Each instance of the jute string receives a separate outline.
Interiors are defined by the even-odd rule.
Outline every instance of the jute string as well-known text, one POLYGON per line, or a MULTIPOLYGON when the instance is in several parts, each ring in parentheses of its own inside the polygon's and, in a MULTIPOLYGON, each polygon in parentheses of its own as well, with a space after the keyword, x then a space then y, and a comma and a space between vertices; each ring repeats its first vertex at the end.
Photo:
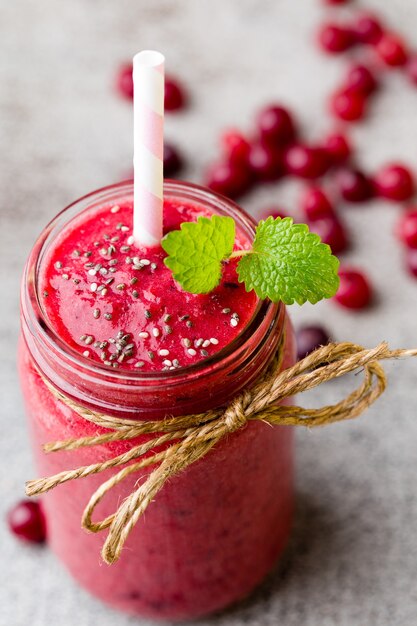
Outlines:
POLYGON ((88 409, 60 392, 43 376, 44 382, 54 396, 83 418, 110 431, 99 435, 53 442, 43 445, 46 453, 69 450, 132 439, 142 435, 155 435, 149 440, 134 446, 129 450, 106 461, 59 473, 53 476, 30 481, 26 484, 26 493, 30 496, 40 495, 66 482, 101 472, 110 468, 126 466, 100 485, 90 498, 82 517, 82 528, 95 533, 109 528, 102 550, 102 557, 108 565, 118 560, 125 541, 139 519, 166 481, 206 455, 223 438, 245 426, 248 422, 256 420, 270 424, 315 427, 357 417, 379 397, 386 388, 387 380, 380 361, 390 359, 417 356, 417 349, 405 350, 390 350, 384 341, 372 350, 350 343, 333 343, 318 349, 291 367, 280 372, 285 342, 283 338, 271 365, 251 389, 243 391, 226 406, 198 414, 175 417, 154 421, 136 421, 118 418, 88 409), (357 388, 338 403, 315 409, 277 404, 284 399, 314 388, 323 383, 359 369, 363 367, 363 380, 357 388), (123 501, 115 512, 101 521, 92 521, 94 510, 107 493, 131 474, 148 466, 156 466, 142 483, 123 501))

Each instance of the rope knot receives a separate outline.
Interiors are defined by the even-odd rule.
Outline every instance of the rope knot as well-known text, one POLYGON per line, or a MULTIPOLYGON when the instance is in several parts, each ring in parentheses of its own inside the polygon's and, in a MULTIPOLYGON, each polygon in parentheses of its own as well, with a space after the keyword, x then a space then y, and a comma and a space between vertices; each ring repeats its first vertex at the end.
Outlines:
POLYGON ((224 412, 223 417, 223 423, 225 424, 227 431, 231 433, 243 427, 247 422, 246 409, 252 398, 251 394, 248 390, 244 391, 237 397, 232 400, 224 412))

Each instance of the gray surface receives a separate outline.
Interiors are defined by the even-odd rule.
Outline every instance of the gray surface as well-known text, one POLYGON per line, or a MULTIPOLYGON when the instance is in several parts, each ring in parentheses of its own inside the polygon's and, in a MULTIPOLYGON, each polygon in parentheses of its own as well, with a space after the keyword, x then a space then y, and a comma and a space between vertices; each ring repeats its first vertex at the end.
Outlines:
MULTIPOLYGON (((0 0, 0 106, 2 262, 1 362, 2 398, 1 402, 0 475, 1 508, 6 510, 23 492, 23 482, 33 474, 15 368, 15 347, 18 330, 18 282, 24 259, 35 236, 56 211, 83 193, 124 177, 131 164, 131 108, 112 93, 112 78, 116 64, 141 48, 157 47, 166 53, 168 67, 188 83, 194 103, 187 113, 167 118, 167 137, 178 142, 192 165, 185 175, 199 181, 203 167, 216 155, 216 138, 220 129, 235 123, 247 128, 253 110, 269 99, 282 98, 295 108, 312 140, 328 125, 323 113, 325 96, 346 61, 324 60, 312 45, 312 32, 322 13, 318 0, 212 0, 91 2, 86 0, 21 2, 0 0)), ((416 440, 417 362, 389 365, 391 385, 384 398, 362 420, 313 432, 299 432, 297 442, 298 518, 291 545, 281 565, 256 594, 244 604, 220 616, 199 623, 206 626, 275 625, 415 625, 417 618, 417 547, 416 440)), ((291 311, 297 323, 325 318, 336 339, 350 339, 370 346, 384 338, 394 346, 416 345, 417 282, 407 278, 401 268, 401 253, 391 234, 399 209, 379 201, 370 207, 342 208, 356 244, 347 258, 367 268, 378 292, 379 304, 369 311, 354 316, 328 303, 291 311)), ((1 515, 0 625, 11 626, 147 624, 115 614, 78 589, 48 551, 24 548, 8 535, 1 515)), ((374 168, 387 159, 403 158, 416 166, 417 93, 396 73, 386 78, 387 90, 373 103, 371 120, 353 131, 364 165, 374 168)), ((368 0, 367 7, 382 7, 393 27, 415 40, 417 4, 412 0, 368 0)), ((287 184, 266 187, 250 196, 244 205, 254 210, 270 202, 294 205, 298 187, 287 184)), ((312 402, 329 402, 339 395, 344 384, 335 383, 312 395, 312 402)))

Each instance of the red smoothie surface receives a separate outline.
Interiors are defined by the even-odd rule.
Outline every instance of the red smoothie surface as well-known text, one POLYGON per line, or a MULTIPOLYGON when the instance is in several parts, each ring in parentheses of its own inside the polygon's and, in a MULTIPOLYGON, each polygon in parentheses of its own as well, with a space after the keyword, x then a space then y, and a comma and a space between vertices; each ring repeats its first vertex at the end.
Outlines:
MULTIPOLYGON (((133 243, 132 228, 133 209, 131 199, 118 204, 111 204, 92 210, 88 214, 73 220, 55 241, 43 265, 40 280, 40 292, 44 308, 51 325, 63 341, 87 358, 102 363, 108 367, 147 371, 158 371, 187 366, 213 355, 231 342, 245 326, 254 313, 258 300, 254 292, 247 293, 243 284, 238 282, 236 270, 237 258, 225 263, 221 284, 209 294, 199 295, 186 293, 172 277, 172 272, 164 264, 165 253, 161 246, 146 248, 133 243)), ((207 209, 167 197, 164 203, 164 234, 180 228, 182 222, 196 221, 200 215, 211 216, 207 209)), ((246 248, 251 245, 237 233, 236 249, 246 248)))

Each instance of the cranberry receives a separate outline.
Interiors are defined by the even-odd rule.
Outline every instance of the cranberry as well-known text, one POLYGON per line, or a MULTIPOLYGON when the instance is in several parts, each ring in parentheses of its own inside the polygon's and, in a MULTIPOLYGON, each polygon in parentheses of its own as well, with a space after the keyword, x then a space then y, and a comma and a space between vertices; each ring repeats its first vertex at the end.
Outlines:
POLYGON ((269 105, 261 110, 257 116, 256 122, 261 142, 271 146, 279 147, 294 141, 296 134, 294 121, 287 109, 277 105, 269 105))
POLYGON ((251 146, 248 158, 248 164, 255 178, 260 181, 271 181, 276 180, 282 176, 284 172, 283 171, 282 158, 281 154, 266 145, 260 143, 256 143, 251 146))
POLYGON ((322 189, 318 187, 309 187, 304 192, 301 198, 301 207, 308 220, 313 221, 325 217, 332 216, 334 212, 333 208, 328 198, 322 189))
POLYGON ((330 340, 330 336, 326 329, 320 326, 314 326, 306 325, 297 329, 296 334, 297 356, 299 361, 319 347, 327 344, 330 340))
POLYGON ((250 188, 252 181, 252 177, 247 168, 235 165, 229 162, 221 162, 212 166, 209 170, 206 180, 206 186, 218 193, 235 199, 250 188))
POLYGON ((133 68, 131 63, 124 63, 120 68, 117 74, 116 81, 116 87, 119 93, 124 97, 130 100, 134 99, 133 98, 133 76, 132 74, 133 68))
POLYGON ((333 254, 338 254, 346 250, 348 243, 347 236, 344 228, 340 221, 334 216, 329 216, 309 222, 309 225, 311 230, 319 236, 322 242, 330 246, 333 254))
POLYGON ((407 52, 404 43, 397 35, 390 33, 386 33, 380 39, 376 46, 377 53, 381 59, 386 65, 396 67, 405 65, 407 61, 407 52))
POLYGON ((369 95, 376 90, 378 85, 375 77, 371 71, 365 65, 357 64, 352 66, 348 73, 345 85, 345 92, 359 92, 365 95, 369 95))
POLYGON ((364 94, 360 92, 348 91, 346 89, 342 89, 332 95, 330 101, 330 111, 336 117, 345 121, 356 121, 360 119, 365 115, 366 109, 366 100, 364 94))
POLYGON ((352 268, 342 268, 339 270, 340 282, 340 286, 334 298, 337 303, 344 307, 352 309, 360 309, 364 308, 370 304, 372 297, 372 290, 369 282, 366 276, 362 273, 352 268))
POLYGON ((224 133, 221 138, 221 142, 226 151, 228 160, 234 164, 246 164, 249 156, 250 148, 251 147, 249 142, 239 131, 233 130, 229 130, 224 133))
POLYGON ((406 246, 410 248, 417 249, 417 209, 412 209, 402 215, 397 228, 397 234, 399 238, 406 246))
POLYGON ((165 142, 163 150, 164 176, 169 177, 176 175, 183 166, 183 161, 181 156, 177 149, 171 144, 165 142))
POLYGON ((378 43, 383 34, 383 29, 381 24, 378 19, 370 15, 362 15, 354 22, 352 30, 357 41, 364 44, 370 44, 374 45, 378 43))
POLYGON ((184 89, 177 79, 174 79, 173 77, 165 76, 165 83, 164 106, 166 111, 173 111, 178 110, 183 108, 186 103, 186 97, 184 89))
POLYGON ((318 41, 324 51, 334 54, 343 52, 350 48, 354 44, 354 39, 350 30, 335 24, 328 23, 322 26, 319 32, 318 41))
POLYGON ((24 541, 35 543, 43 543, 46 539, 46 524, 44 515, 40 503, 36 501, 22 500, 15 505, 8 513, 7 518, 8 525, 12 533, 24 541))
POLYGON ((390 200, 399 201, 409 200, 414 193, 415 188, 414 179, 409 169, 399 164, 392 164, 382 168, 375 177, 374 183, 377 193, 382 197, 390 200))
POLYGON ((337 181, 341 196, 347 201, 355 203, 358 202, 363 202, 372 198, 373 196, 373 187, 372 183, 368 177, 358 170, 352 169, 344 169, 338 172, 337 181))
POLYGON ((286 210, 280 207, 269 207, 264 209, 260 212, 261 218, 265 220, 269 217, 273 217, 274 219, 279 218, 284 219, 282 218, 288 217, 288 214, 286 210))
POLYGON ((315 179, 325 174, 330 164, 327 153, 324 149, 316 147, 311 147, 299 144, 296 144, 287 149, 284 156, 284 162, 286 170, 290 173, 298 177, 309 179, 315 179))
POLYGON ((407 65, 407 73, 410 79, 413 84, 417 85, 417 54, 414 54, 410 59, 407 65))
POLYGON ((416 277, 417 277, 417 250, 415 249, 408 249, 406 255, 406 266, 410 274, 416 277))
POLYGON ((328 136, 325 140, 323 146, 330 158, 333 164, 339 164, 345 162, 350 156, 351 152, 351 148, 349 143, 345 135, 335 133, 328 136))

